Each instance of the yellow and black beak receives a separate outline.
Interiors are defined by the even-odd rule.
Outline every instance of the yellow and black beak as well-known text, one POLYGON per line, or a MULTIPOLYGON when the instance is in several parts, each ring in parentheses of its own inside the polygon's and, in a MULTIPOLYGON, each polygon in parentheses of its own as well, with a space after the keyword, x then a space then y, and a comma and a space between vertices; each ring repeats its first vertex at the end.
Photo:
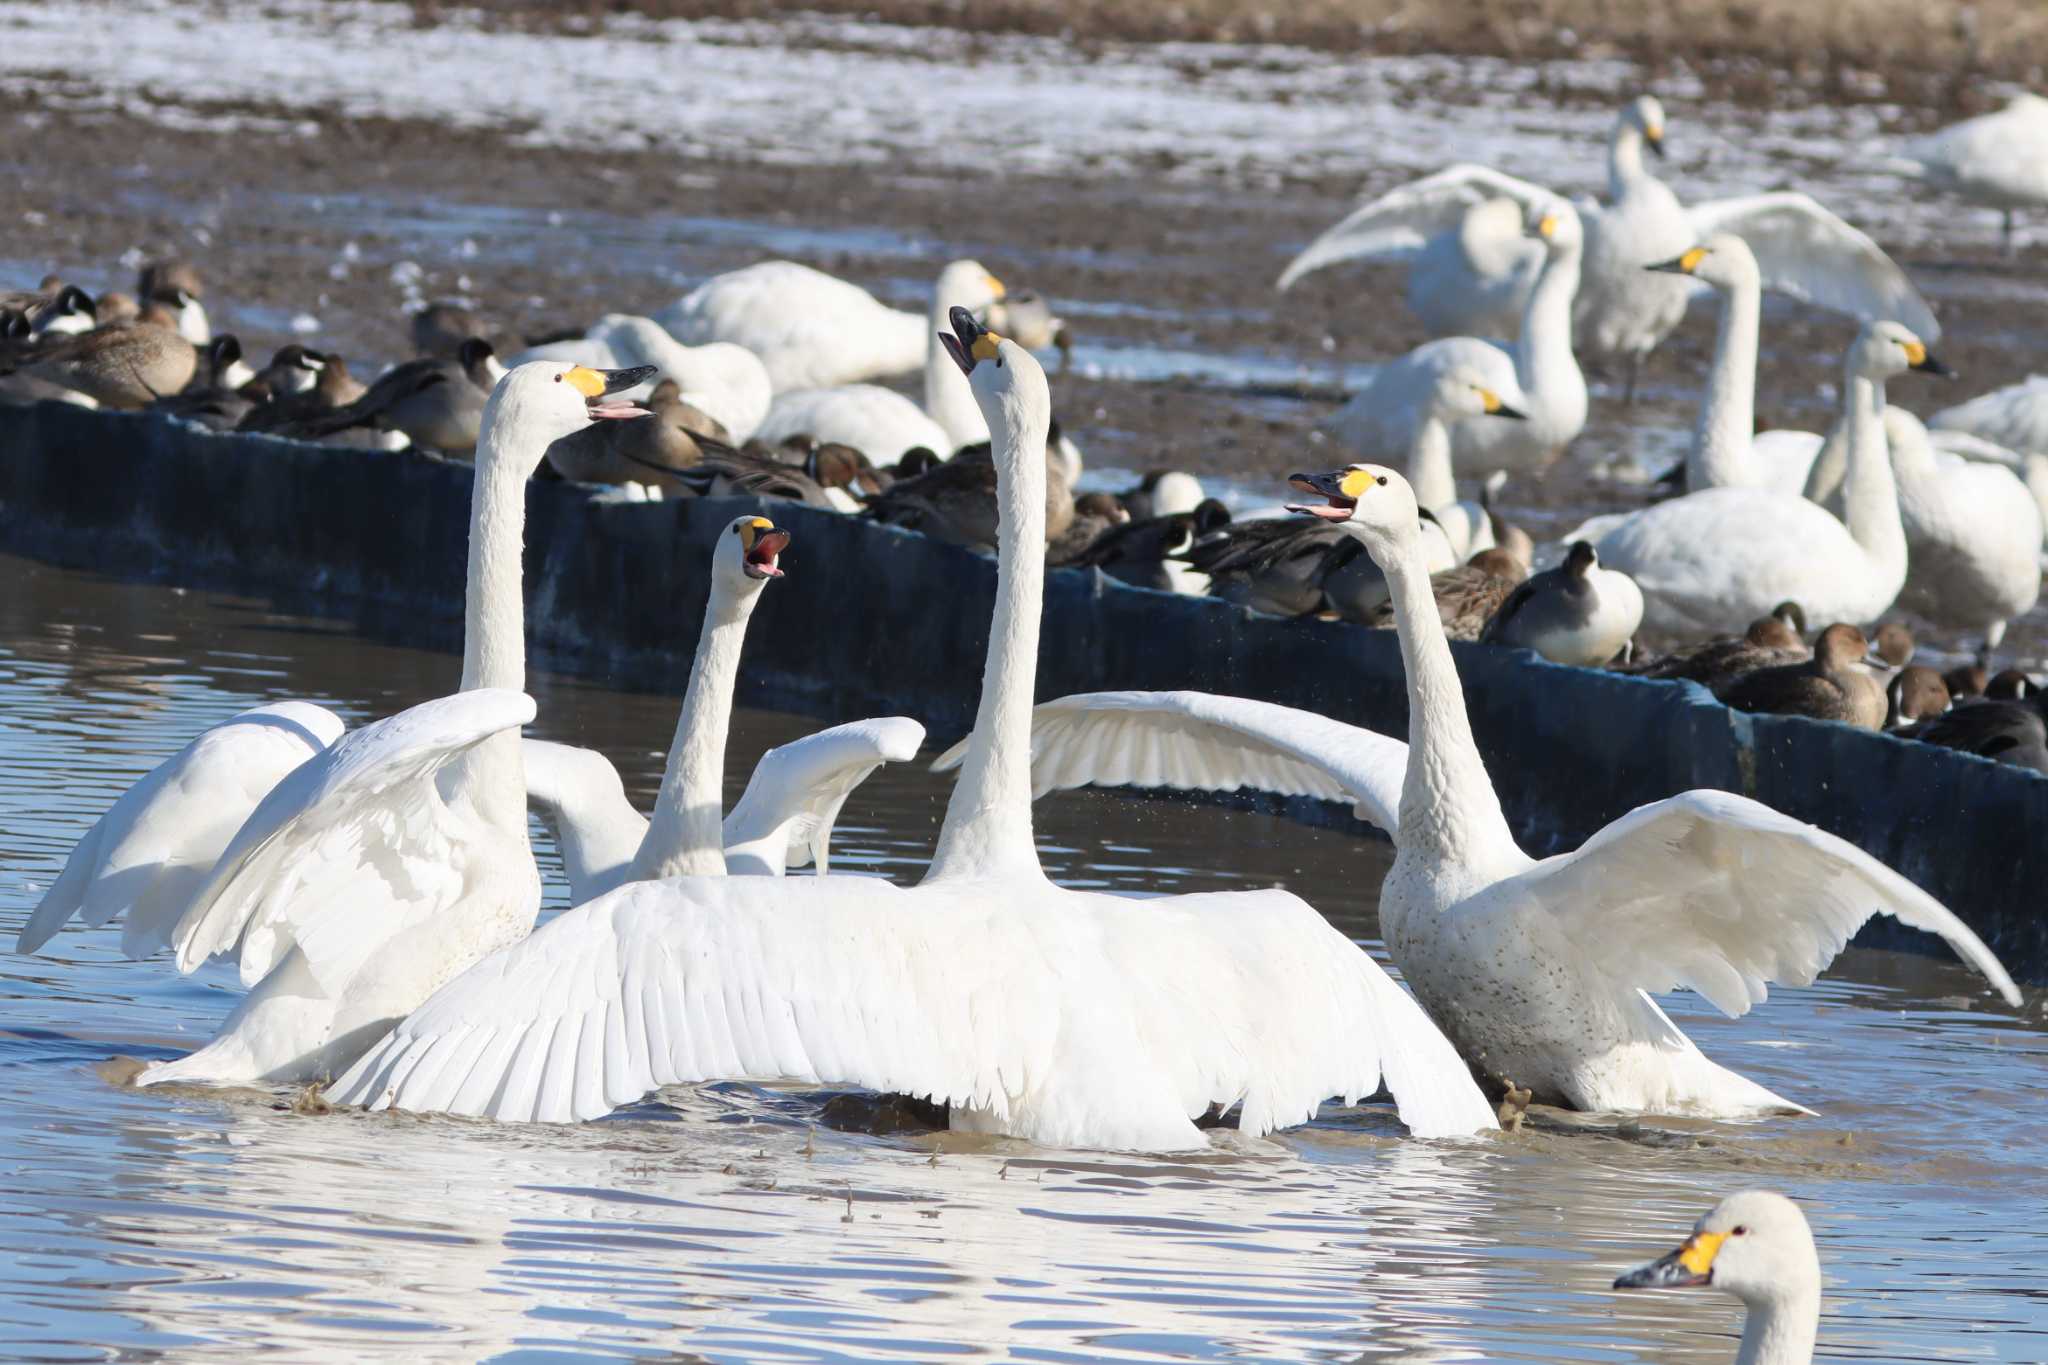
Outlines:
POLYGON ((743 554, 742 571, 750 578, 762 580, 784 576, 778 562, 779 555, 786 550, 793 537, 788 531, 777 529, 766 517, 753 517, 738 524, 734 529, 741 541, 743 554))
POLYGON ((561 377, 585 397, 588 415, 594 419, 623 419, 649 415, 649 410, 632 403, 606 403, 602 401, 607 396, 631 389, 654 378, 660 372, 656 366, 640 366, 627 369, 604 370, 578 365, 567 370, 561 377))
POLYGON ((1348 520, 1365 490, 1373 485, 1373 477, 1358 468, 1348 468, 1324 474, 1293 473, 1288 482, 1299 490, 1319 495, 1327 500, 1327 505, 1287 504, 1287 510, 1333 521, 1348 520))
POLYGON ((1645 140, 1652 153, 1660 159, 1665 159, 1667 155, 1662 127, 1647 129, 1645 133, 1645 140))
POLYGON ((1699 1232, 1690 1237, 1679 1248, 1653 1262, 1626 1273, 1613 1282, 1614 1289, 1664 1289, 1710 1285, 1712 1281, 1712 1264, 1727 1234, 1699 1232))
POLYGON ((1647 271, 1692 275, 1708 253, 1708 248, 1701 246, 1696 246, 1679 256, 1670 260, 1644 266, 1647 271))
POLYGON ((1527 420, 1527 414, 1505 403, 1498 394, 1482 387, 1479 391, 1486 414, 1517 420, 1527 420))
POLYGON ((972 374, 978 362, 993 361, 1000 364, 998 345, 1004 338, 982 326, 969 309, 954 305, 948 315, 951 332, 941 331, 938 336, 947 351, 964 374, 972 374))
POLYGON ((1905 345, 1910 370, 1951 379, 1956 377, 1955 372, 1942 363, 1925 344, 1915 341, 1905 345))

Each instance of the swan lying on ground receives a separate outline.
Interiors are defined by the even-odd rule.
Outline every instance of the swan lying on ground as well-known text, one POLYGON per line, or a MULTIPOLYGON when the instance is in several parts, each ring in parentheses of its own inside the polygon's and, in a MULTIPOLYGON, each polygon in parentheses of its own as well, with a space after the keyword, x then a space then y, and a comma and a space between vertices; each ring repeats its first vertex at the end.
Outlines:
POLYGON ((1780 1193, 1752 1189, 1725 1198, 1698 1220, 1691 1235, 1675 1250, 1614 1280, 1614 1289, 1661 1289, 1710 1286, 1741 1300, 1748 1310, 1734 1365, 1808 1365, 1813 1357, 1822 1297, 1821 1267, 1809 1224, 1797 1205, 1780 1193))
POLYGON ((1492 1114, 1453 1052, 1405 993, 1307 904, 1281 891, 1136 899, 1058 889, 1041 872, 1031 832, 1028 747, 1043 581, 1044 451, 1050 403, 1043 372, 1029 354, 955 310, 950 345, 991 427, 1002 507, 996 608, 977 723, 927 878, 908 891, 871 878, 684 878, 631 885, 572 910, 448 984, 337 1083, 335 1097, 349 1103, 549 1121, 595 1118, 662 1085, 728 1077, 850 1083, 949 1103, 953 1126, 1064 1146, 1182 1149, 1206 1145, 1193 1121, 1213 1103, 1241 1105, 1240 1127, 1253 1136, 1306 1119, 1330 1095, 1366 1095, 1386 1081, 1413 1133, 1462 1134, 1494 1126, 1492 1114))
POLYGON ((1928 183, 2001 210, 2003 247, 2010 253, 2014 244, 2015 212, 2020 209, 2048 207, 2048 99, 2022 91, 2000 111, 1964 121, 1907 143, 1901 152, 1907 165, 1928 183))

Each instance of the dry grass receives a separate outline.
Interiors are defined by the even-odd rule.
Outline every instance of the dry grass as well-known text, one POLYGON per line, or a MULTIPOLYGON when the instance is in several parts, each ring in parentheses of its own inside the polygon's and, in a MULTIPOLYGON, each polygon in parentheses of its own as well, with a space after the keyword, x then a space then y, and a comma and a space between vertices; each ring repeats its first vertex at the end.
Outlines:
POLYGON ((425 23, 447 10, 482 7, 537 26, 580 25, 625 11, 660 17, 762 18, 804 10, 979 32, 1054 35, 1082 45, 1118 41, 1273 41, 1338 51, 1504 55, 1522 58, 1617 56, 1637 60, 1653 73, 1683 65, 1704 78, 1712 94, 1768 102, 1787 80, 1809 83, 1834 98, 1881 99, 1946 111, 1988 107, 1987 78, 2039 85, 2048 66, 2048 4, 2041 0, 1597 0, 411 0, 425 23))

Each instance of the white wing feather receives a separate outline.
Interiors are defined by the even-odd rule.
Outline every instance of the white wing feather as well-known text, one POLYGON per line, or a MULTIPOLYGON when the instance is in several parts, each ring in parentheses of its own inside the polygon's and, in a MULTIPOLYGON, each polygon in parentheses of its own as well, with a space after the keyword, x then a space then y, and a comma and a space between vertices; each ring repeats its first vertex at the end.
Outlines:
MULTIPOLYGON (((1042 704, 1033 709, 1033 796, 1084 785, 1231 791, 1243 788, 1352 803, 1357 817, 1395 834, 1408 752, 1404 742, 1302 710, 1265 702, 1192 691, 1080 693, 1042 704)), ((935 772, 957 768, 965 749, 965 739, 933 762, 935 772)))
POLYGON ((249 814, 283 777, 343 734, 343 722, 326 709, 309 703, 285 702, 254 708, 213 726, 138 781, 81 838, 58 877, 21 930, 16 950, 35 953, 73 914, 95 928, 125 914, 122 944, 125 955, 139 959, 167 946, 173 924, 249 814))
POLYGON ((1806 986, 1830 964, 1864 922, 1879 912, 1940 936, 2012 1005, 2021 1003, 2017 987, 1989 948, 1956 916, 1911 882, 1846 841, 1741 796, 1701 789, 1639 808, 1608 825, 1574 852, 1546 859, 1497 889, 1519 903, 1532 898, 1555 914, 1574 943, 1619 985, 1657 994, 1689 986, 1732 1018, 1765 1000, 1770 981, 1806 986))
POLYGON ((1526 206, 1550 194, 1541 187, 1475 164, 1459 164, 1405 185, 1365 203, 1320 235, 1285 268, 1276 285, 1283 291, 1308 273, 1343 261, 1366 259, 1392 262, 1412 259, 1432 237, 1457 228, 1468 208, 1490 199, 1507 198, 1526 206))
POLYGON ((634 884, 564 915, 446 985, 336 1084, 340 1102, 540 1121, 592 1119, 664 1085, 736 1077, 850 1084, 929 1097, 958 1107, 955 1120, 1058 1146, 1176 1149, 1202 1145, 1190 1119, 1213 1101, 1242 1103, 1242 1127, 1253 1135, 1305 1120, 1327 1096, 1371 1094, 1386 1074, 1403 1119, 1417 1135, 1465 1134, 1495 1126, 1463 1063, 1409 997, 1307 905, 1281 891, 1136 900, 1064 891, 1042 882, 902 890, 873 879, 840 877, 776 884, 741 877, 634 884))
POLYGON ((424 915, 466 886, 466 870, 445 837, 449 810, 432 778, 439 769, 487 737, 530 722, 536 712, 531 697, 507 689, 476 689, 433 700, 354 731, 293 772, 266 796, 236 835, 176 926, 173 938, 179 971, 189 972, 214 952, 238 950, 243 984, 255 984, 295 945, 305 950, 309 969, 330 989, 339 989, 363 951, 387 941, 407 915, 424 915))
POLYGON ((1939 339, 1941 329, 1928 304, 1894 261, 1870 237, 1801 192, 1777 192, 1702 202, 1686 209, 1700 240, 1720 230, 1741 236, 1757 258, 1765 287, 1811 304, 1865 320, 1889 319, 1900 322, 1928 343, 1939 339))
POLYGON ((925 740, 925 727, 906 716, 858 720, 830 728, 766 751, 758 761, 742 796, 723 820, 722 836, 730 872, 781 875, 784 869, 815 863, 819 875, 829 870, 829 843, 835 821, 848 796, 882 763, 911 761, 925 740))

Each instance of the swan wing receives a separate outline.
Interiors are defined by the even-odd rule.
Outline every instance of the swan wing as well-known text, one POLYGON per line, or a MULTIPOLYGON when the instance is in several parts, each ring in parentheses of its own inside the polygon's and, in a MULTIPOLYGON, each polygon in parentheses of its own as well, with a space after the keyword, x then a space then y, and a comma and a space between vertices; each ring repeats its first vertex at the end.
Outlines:
POLYGON ((731 872, 759 871, 779 876, 785 867, 794 868, 814 863, 819 874, 828 872, 830 836, 847 796, 883 763, 913 760, 925 737, 925 727, 908 717, 882 717, 838 725, 769 750, 759 759, 741 798, 723 820, 723 840, 731 872))
POLYGON ((237 950, 244 984, 260 980, 294 945, 304 949, 309 966, 325 985, 336 986, 364 950, 387 940, 411 908, 441 904, 468 884, 464 831, 474 826, 474 816, 450 804, 433 779, 446 765, 492 735, 530 722, 536 712, 531 698, 509 689, 476 689, 437 699, 355 730, 295 770, 257 804, 177 923, 172 939, 180 972, 189 972, 212 953, 237 950))
POLYGON ((123 915, 123 952, 138 959, 167 946, 173 924, 245 819, 283 777, 341 735, 344 722, 324 708, 309 703, 287 702, 251 709, 210 728, 131 787, 89 829, 19 934, 17 951, 35 953, 73 914, 95 928, 123 915))
POLYGON ((1620 985, 1656 994, 1688 986, 1733 1018, 1765 1000, 1768 982, 1807 985, 1830 964, 1864 922, 1879 912, 1941 937, 2016 1007, 2019 991, 1992 951, 1961 920, 1914 884, 1850 843, 1752 800, 1716 790, 1696 790, 1638 808, 1600 830, 1577 851, 1543 860, 1507 883, 1518 900, 1539 904, 1560 921, 1571 940, 1620 985))
POLYGON ((1190 1120, 1212 1099, 1241 1100, 1249 1133, 1303 1120, 1330 1094, 1368 1095, 1385 1079, 1410 1130, 1420 1135, 1465 1134, 1494 1124, 1464 1064, 1412 1000, 1304 902, 1281 891, 1133 900, 1065 891, 1037 879, 902 890, 868 877, 787 881, 693 878, 630 885, 563 915, 449 982, 341 1078, 331 1092, 339 1102, 555 1123, 596 1118, 661 1086, 735 1077, 868 1087, 923 1096, 970 1112, 954 1118, 1054 1145, 1170 1149, 1202 1144, 1190 1120))
MULTIPOLYGON (((1395 834, 1408 752, 1404 742, 1313 713, 1271 703, 1194 691, 1076 693, 1033 708, 1033 796, 1086 785, 1233 791, 1242 788, 1351 803, 1358 817, 1395 834)), ((965 756, 964 738, 932 764, 935 772, 956 768, 965 756)))
POLYGON ((1549 193, 1538 186, 1475 164, 1459 164, 1405 185, 1361 205, 1306 247, 1282 272, 1276 286, 1283 291, 1305 275, 1332 264, 1355 259, 1398 261, 1411 258, 1434 236, 1458 228, 1467 210, 1487 200, 1508 198, 1526 207, 1549 193))
POLYGON ((1902 270, 1870 237, 1802 193, 1787 191, 1701 202, 1686 210, 1701 240, 1719 230, 1742 236, 1758 260, 1764 286, 1814 305, 1867 320, 1888 319, 1902 323, 1926 341, 1939 340, 1940 327, 1927 303, 1902 270))
POLYGON ((649 828, 649 821, 628 801, 618 771, 605 755, 585 748, 525 737, 520 743, 529 809, 539 816, 555 840, 573 900, 580 903, 625 881, 649 828))

